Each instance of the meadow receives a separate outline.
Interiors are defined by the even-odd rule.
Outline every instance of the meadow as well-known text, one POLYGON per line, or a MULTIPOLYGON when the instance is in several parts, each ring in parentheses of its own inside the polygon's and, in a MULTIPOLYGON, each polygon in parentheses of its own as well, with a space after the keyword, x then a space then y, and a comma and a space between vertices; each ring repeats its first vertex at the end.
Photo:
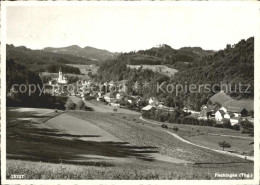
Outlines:
MULTIPOLYGON (((215 179, 215 173, 253 173, 253 163, 250 161, 231 156, 220 154, 209 150, 196 147, 183 142, 166 133, 160 125, 150 124, 139 119, 140 113, 127 114, 128 110, 115 113, 108 111, 105 107, 98 109, 95 106, 99 107, 99 103, 90 104, 94 111, 60 111, 56 113, 51 110, 29 109, 7 109, 7 178, 10 178, 12 174, 24 174, 26 179, 215 179)), ((113 107, 107 106, 108 110, 113 107)))

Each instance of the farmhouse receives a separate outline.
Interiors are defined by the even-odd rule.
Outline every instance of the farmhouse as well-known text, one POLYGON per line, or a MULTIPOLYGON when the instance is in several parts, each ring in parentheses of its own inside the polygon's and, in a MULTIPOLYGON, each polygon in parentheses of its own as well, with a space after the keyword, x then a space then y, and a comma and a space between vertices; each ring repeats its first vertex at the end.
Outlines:
POLYGON ((219 110, 221 110, 226 113, 227 113, 227 109, 226 108, 222 106, 222 107, 219 108, 219 110))
POLYGON ((233 107, 229 106, 228 109, 228 111, 234 114, 236 118, 237 117, 241 117, 240 116, 244 117, 248 115, 248 111, 244 108, 240 107, 233 107))
POLYGON ((153 109, 156 109, 155 106, 149 105, 146 106, 141 109, 142 112, 147 112, 153 109))
POLYGON ((112 94, 113 93, 108 93, 104 95, 104 97, 105 101, 109 103, 113 101, 115 99, 112 94))
POLYGON ((215 119, 218 121, 221 121, 224 117, 225 113, 226 114, 223 110, 220 110, 216 111, 215 115, 215 119))
POLYGON ((232 126, 239 123, 241 120, 242 122, 241 118, 235 117, 234 117, 230 119, 230 122, 232 126))
POLYGON ((158 101, 155 97, 151 97, 148 101, 149 104, 154 106, 157 105, 158 105, 158 101))

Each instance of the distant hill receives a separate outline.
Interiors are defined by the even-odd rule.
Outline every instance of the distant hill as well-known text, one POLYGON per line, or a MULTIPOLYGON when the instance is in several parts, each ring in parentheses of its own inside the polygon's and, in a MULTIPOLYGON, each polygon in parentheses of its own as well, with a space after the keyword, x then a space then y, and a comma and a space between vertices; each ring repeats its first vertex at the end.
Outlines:
POLYGON ((116 57, 117 55, 117 53, 113 53, 106 50, 99 49, 92 47, 89 46, 82 48, 76 45, 72 45, 72 46, 58 48, 48 47, 43 49, 43 51, 51 52, 56 53, 67 54, 79 57, 81 57, 94 61, 99 62, 104 61, 108 59, 112 59, 116 57))
POLYGON ((27 67, 29 70, 37 72, 41 72, 45 71, 50 72, 57 72, 60 67, 62 68, 64 72, 69 73, 74 73, 78 74, 80 73, 78 68, 70 67, 72 66, 68 66, 65 64, 82 64, 89 65, 94 63, 92 60, 80 57, 78 57, 66 54, 55 53, 39 50, 32 50, 23 46, 17 47, 13 45, 6 45, 6 49, 7 59, 13 59, 16 63, 21 64, 27 67))
POLYGON ((140 65, 144 64, 149 65, 166 65, 179 69, 188 65, 186 64, 191 64, 205 56, 209 56, 214 54, 214 51, 204 50, 198 47, 192 48, 188 47, 179 49, 174 49, 170 46, 165 44, 163 44, 158 46, 147 50, 140 50, 137 52, 132 52, 123 54, 127 57, 127 64, 132 65, 140 65))

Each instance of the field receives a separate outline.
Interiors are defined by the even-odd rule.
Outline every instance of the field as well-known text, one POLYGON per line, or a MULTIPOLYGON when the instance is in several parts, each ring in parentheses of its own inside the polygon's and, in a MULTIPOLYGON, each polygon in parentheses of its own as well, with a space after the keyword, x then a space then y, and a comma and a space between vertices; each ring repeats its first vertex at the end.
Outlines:
MULTIPOLYGON (((113 107, 94 101, 87 101, 86 105, 92 107, 94 111, 59 111, 56 113, 51 110, 41 109, 20 109, 8 108, 7 113, 7 178, 10 178, 12 174, 24 174, 26 179, 216 179, 215 173, 253 173, 253 163, 250 161, 231 156, 220 154, 213 151, 201 148, 187 144, 166 133, 164 129, 155 124, 150 124, 144 121, 140 120, 140 113, 130 111, 130 110, 119 109, 116 114, 112 112, 113 107)), ((180 129, 177 133, 184 137, 187 137, 185 132, 180 129)), ((239 136, 239 133, 231 133, 228 134, 239 136)), ((214 137, 213 138, 209 143, 213 143, 214 137)), ((223 134, 229 131, 223 130, 223 134)))
MULTIPOLYGON (((156 72, 164 74, 168 76, 173 76, 176 72, 177 74, 178 70, 171 68, 168 67, 164 65, 142 65, 143 69, 149 69, 155 72, 156 72)), ((140 68, 141 65, 127 65, 127 67, 133 68, 137 69, 140 68)))
MULTIPOLYGON (((225 141, 231 144, 231 148, 225 149, 226 151, 230 151, 230 152, 244 155, 253 156, 254 147, 253 143, 254 139, 253 137, 246 134, 243 134, 239 131, 237 131, 225 128, 221 128, 205 126, 190 125, 163 123, 167 125, 169 129, 175 127, 179 129, 176 133, 183 138, 193 143, 204 146, 214 149, 221 150, 221 149, 218 144, 219 141, 225 141)), ((152 122, 161 125, 162 123, 153 120, 152 122)))
POLYGON ((66 64, 69 66, 76 67, 74 68, 79 68, 79 69, 81 73, 82 74, 87 75, 90 71, 92 74, 96 74, 99 67, 94 65, 87 65, 73 64, 66 64))

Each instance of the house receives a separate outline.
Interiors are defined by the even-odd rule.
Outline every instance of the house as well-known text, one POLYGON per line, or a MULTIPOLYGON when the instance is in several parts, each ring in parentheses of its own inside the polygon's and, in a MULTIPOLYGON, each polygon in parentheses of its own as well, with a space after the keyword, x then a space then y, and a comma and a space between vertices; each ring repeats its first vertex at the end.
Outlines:
POLYGON ((158 105, 158 101, 155 97, 151 97, 148 101, 149 104, 154 106, 157 105, 158 105))
POLYGON ((116 95, 116 99, 120 100, 124 98, 124 93, 120 92, 122 93, 117 93, 116 95))
POLYGON ((208 106, 206 105, 202 105, 200 109, 203 110, 208 108, 208 106))
POLYGON ((226 113, 224 116, 225 119, 230 119, 232 117, 228 114, 230 113, 226 113))
POLYGON ((184 107, 183 110, 184 112, 188 113, 189 109, 186 107, 184 107))
POLYGON ((227 109, 226 108, 222 106, 222 107, 219 108, 219 110, 221 110, 225 112, 226 113, 227 113, 227 109))
POLYGON ((104 95, 104 97, 105 101, 111 103, 109 102, 113 102, 111 101, 115 99, 114 98, 111 93, 108 93, 104 95))
POLYGON ((98 98, 102 98, 104 96, 104 92, 98 92, 98 98))
POLYGON ((169 111, 170 109, 170 107, 165 106, 162 104, 159 105, 155 108, 157 109, 169 111))
POLYGON ((215 119, 218 121, 221 121, 224 117, 225 113, 226 114, 223 110, 220 110, 216 111, 215 115, 215 119))
POLYGON ((233 107, 229 106, 228 109, 228 111, 234 114, 236 118, 237 117, 241 117, 240 116, 244 117, 248 115, 248 111, 244 108, 240 107, 233 107))
POLYGON ((128 92, 128 87, 126 86, 127 80, 122 80, 117 83, 117 87, 119 92, 122 92, 127 94, 128 92))
POLYGON ((107 84, 110 86, 114 86, 115 84, 116 83, 112 80, 107 84))
POLYGON ((201 119, 208 119, 210 117, 215 117, 215 114, 217 110, 218 109, 214 106, 210 105, 205 105, 201 106, 201 108, 200 115, 201 119))
POLYGON ((116 107, 120 107, 120 106, 119 102, 115 99, 113 101, 112 99, 110 105, 116 107))
POLYGON ((148 105, 144 107, 140 110, 143 111, 149 111, 156 108, 154 107, 156 106, 148 105))
POLYGON ((232 126, 241 122, 243 120, 240 118, 236 117, 232 117, 230 120, 230 122, 232 126))

